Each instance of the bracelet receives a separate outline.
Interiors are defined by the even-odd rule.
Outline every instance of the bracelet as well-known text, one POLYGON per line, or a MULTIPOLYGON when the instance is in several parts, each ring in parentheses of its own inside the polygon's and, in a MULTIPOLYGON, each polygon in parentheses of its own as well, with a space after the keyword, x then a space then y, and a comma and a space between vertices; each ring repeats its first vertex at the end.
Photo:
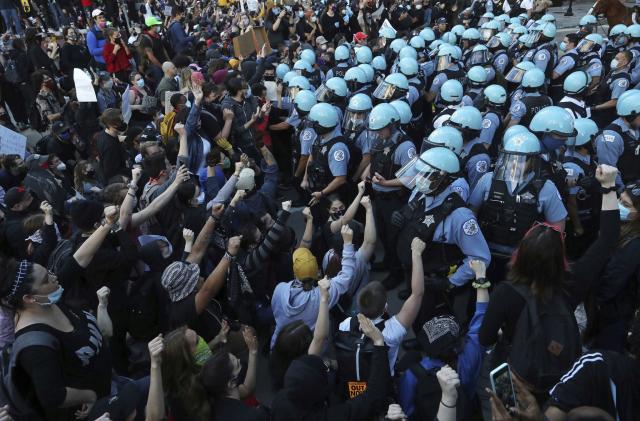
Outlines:
POLYGON ((602 194, 606 194, 617 191, 615 184, 614 186, 608 187, 607 188, 600 186, 600 193, 602 194))
POLYGON ((231 255, 228 251, 224 254, 223 258, 231 262, 235 261, 235 256, 231 255))
POLYGON ((491 282, 485 278, 483 276, 482 278, 478 278, 472 283, 472 287, 476 289, 486 289, 490 287, 491 286, 491 282))
POLYGON ((132 190, 136 191, 138 190, 138 186, 135 184, 131 182, 127 185, 128 189, 134 189, 132 190))
POLYGON ((128 195, 135 198, 136 197, 135 194, 128 192, 127 191, 127 195, 128 195))
POLYGON ((441 400, 440 403, 441 404, 445 407, 451 409, 456 408, 456 404, 455 403, 452 405, 448 405, 443 402, 443 400, 441 400))

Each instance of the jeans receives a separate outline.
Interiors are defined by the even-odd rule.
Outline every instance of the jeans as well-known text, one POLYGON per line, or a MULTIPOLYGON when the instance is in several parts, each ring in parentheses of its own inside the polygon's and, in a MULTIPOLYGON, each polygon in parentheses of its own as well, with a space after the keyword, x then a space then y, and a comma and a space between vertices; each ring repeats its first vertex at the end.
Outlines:
POLYGON ((15 35, 23 35, 23 30, 20 21, 19 15, 16 8, 11 9, 6 9, 0 10, 3 19, 8 32, 9 31, 12 30, 12 25, 15 29, 15 35))
POLYGON ((58 29, 63 25, 65 18, 65 16, 63 15, 59 5, 55 2, 51 2, 47 5, 49 6, 49 10, 51 14, 52 22, 56 29, 58 29))

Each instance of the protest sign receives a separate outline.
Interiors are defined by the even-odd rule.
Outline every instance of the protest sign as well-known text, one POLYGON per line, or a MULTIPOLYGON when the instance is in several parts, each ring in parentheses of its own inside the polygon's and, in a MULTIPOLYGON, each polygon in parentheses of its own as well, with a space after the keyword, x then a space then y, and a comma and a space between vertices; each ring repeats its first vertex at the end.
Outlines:
POLYGON ((24 159, 26 151, 26 145, 27 137, 19 133, 13 131, 5 127, 0 125, 0 154, 5 155, 15 154, 19 156, 24 159))

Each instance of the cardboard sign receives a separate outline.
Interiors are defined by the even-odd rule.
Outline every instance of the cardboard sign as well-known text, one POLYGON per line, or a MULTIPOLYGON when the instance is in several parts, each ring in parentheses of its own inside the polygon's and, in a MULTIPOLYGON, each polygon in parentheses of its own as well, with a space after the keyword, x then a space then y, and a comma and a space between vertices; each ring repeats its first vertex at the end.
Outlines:
POLYGON ((0 154, 5 155, 19 155, 23 159, 25 158, 27 138, 23 135, 19 133, 13 131, 4 126, 0 125, 0 154))
POLYGON ((254 27, 245 33, 233 38, 233 46, 235 57, 244 58, 254 53, 259 53, 262 49, 264 45, 265 48, 265 55, 271 54, 272 50, 270 46, 266 32, 264 27, 254 27))
POLYGON ((349 398, 352 399, 360 395, 366 391, 367 389, 367 382, 349 381, 348 386, 349 398))
POLYGON ((73 78, 76 91, 76 95, 79 102, 97 102, 96 94, 92 80, 90 76, 81 69, 77 68, 74 68, 73 78))

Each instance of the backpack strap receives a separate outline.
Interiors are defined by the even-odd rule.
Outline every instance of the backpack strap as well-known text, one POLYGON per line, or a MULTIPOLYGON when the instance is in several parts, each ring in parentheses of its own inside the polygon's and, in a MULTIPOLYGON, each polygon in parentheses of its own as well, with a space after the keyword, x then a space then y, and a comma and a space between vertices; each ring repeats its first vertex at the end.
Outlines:
POLYGON ((426 370, 419 361, 410 366, 409 369, 417 379, 418 381, 419 382, 426 377, 430 375, 428 370, 426 370))
POLYGON ((59 348, 59 342, 57 338, 50 333, 40 330, 34 330, 18 335, 12 345, 12 359, 16 358, 20 351, 31 346, 44 346, 56 350, 59 348))

